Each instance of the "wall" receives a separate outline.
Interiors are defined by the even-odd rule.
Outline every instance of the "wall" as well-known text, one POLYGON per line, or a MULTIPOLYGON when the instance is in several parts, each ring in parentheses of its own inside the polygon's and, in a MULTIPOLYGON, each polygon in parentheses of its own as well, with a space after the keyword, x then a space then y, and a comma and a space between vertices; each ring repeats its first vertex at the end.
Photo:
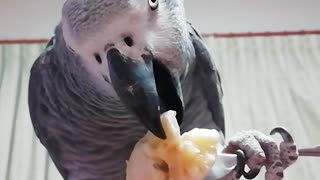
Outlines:
MULTIPOLYGON (((314 0, 249 0, 185 0, 187 15, 188 18, 201 32, 206 33, 217 32, 215 33, 258 31, 272 31, 297 30, 308 29, 306 30, 320 29, 320 0, 314 0)), ((0 39, 33 38, 48 38, 53 32, 54 25, 60 20, 61 8, 64 0, 0 0, 0 39)))

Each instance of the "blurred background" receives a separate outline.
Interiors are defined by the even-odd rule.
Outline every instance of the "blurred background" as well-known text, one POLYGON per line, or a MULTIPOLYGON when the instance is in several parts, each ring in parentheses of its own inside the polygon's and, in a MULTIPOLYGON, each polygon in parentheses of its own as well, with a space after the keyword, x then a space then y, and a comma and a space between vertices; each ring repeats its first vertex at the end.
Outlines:
MULTIPOLYGON (((267 134, 276 126, 283 126, 288 128, 299 146, 303 147, 313 145, 320 144, 320 0, 228 0, 223 1, 213 0, 185 0, 187 17, 203 36, 207 44, 221 74, 224 93, 224 100, 226 115, 227 138, 233 135, 236 131, 248 129, 256 129, 267 134)), ((0 0, 0 180, 62 180, 43 147, 35 137, 30 120, 27 103, 27 90, 30 67, 45 45, 46 40, 52 36, 55 25, 59 22, 63 0, 0 0)), ((285 180, 320 179, 318 173, 320 165, 320 159, 301 157, 297 163, 285 171, 285 180)), ((263 170, 257 179, 265 179, 263 170)))

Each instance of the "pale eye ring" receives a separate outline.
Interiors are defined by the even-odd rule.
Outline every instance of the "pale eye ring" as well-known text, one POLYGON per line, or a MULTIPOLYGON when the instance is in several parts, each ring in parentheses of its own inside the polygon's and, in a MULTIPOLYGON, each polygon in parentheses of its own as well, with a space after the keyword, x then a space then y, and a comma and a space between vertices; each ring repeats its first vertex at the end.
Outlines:
POLYGON ((153 10, 157 9, 159 4, 159 0, 148 0, 149 5, 151 9, 152 10, 153 10))

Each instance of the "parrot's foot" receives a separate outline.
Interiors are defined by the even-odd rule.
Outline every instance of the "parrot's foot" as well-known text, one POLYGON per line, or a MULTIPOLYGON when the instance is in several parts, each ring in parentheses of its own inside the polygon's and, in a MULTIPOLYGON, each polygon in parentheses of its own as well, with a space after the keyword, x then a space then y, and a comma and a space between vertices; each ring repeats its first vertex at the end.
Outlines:
POLYGON ((284 141, 280 143, 280 157, 282 164, 284 168, 285 169, 294 163, 295 163, 298 158, 299 154, 298 153, 297 148, 292 137, 288 131, 284 128, 280 127, 273 129, 270 134, 273 135, 276 133, 279 133, 282 137, 284 141))
POLYGON ((283 171, 297 160, 298 156, 298 152, 293 140, 290 134, 283 128, 278 127, 272 130, 270 134, 272 135, 276 133, 276 132, 282 135, 284 141, 280 145, 280 149, 279 151, 278 146, 274 139, 260 132, 255 130, 243 131, 238 133, 230 139, 228 146, 224 150, 225 153, 235 153, 239 148, 245 152, 247 158, 247 165, 251 170, 247 173, 243 173, 235 172, 231 173, 223 179, 239 179, 243 174, 246 179, 252 179, 256 177, 263 165, 266 167, 266 171, 265 178, 268 180, 281 180, 283 177, 283 171))

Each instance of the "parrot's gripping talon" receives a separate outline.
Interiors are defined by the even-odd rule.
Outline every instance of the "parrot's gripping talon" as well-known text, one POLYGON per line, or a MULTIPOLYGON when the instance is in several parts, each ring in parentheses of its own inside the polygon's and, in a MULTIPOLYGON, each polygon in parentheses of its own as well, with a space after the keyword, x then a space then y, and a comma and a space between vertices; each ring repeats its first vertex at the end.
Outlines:
POLYGON ((270 133, 270 135, 274 135, 275 133, 279 133, 282 137, 283 138, 283 142, 280 143, 280 159, 282 163, 283 168, 285 169, 294 163, 298 158, 299 154, 297 148, 291 135, 286 128, 282 127, 275 127, 270 133))
POLYGON ((239 179, 243 174, 245 167, 247 158, 244 152, 243 151, 238 149, 239 150, 236 150, 235 154, 237 154, 237 159, 236 174, 236 178, 239 179))
POLYGON ((243 175, 246 179, 253 179, 260 173, 260 169, 254 169, 250 170, 247 174, 247 172, 244 172, 243 175))
POLYGON ((237 154, 237 159, 236 174, 236 178, 239 179, 242 175, 247 179, 253 179, 259 174, 260 170, 261 169, 255 169, 248 171, 250 172, 245 172, 245 166, 248 159, 243 151, 238 149, 235 153, 237 154))
POLYGON ((273 129, 270 133, 270 135, 274 135, 275 133, 279 133, 282 137, 284 141, 284 142, 289 143, 294 143, 294 141, 291 135, 286 128, 282 127, 277 127, 273 129))
POLYGON ((297 160, 298 156, 297 148, 290 133, 286 129, 282 127, 277 127, 271 131, 271 135, 278 133, 282 136, 283 140, 278 147, 278 144, 273 138, 258 131, 254 130, 243 131, 239 132, 229 139, 229 143, 224 150, 225 153, 236 153, 238 158, 237 165, 232 174, 225 177, 225 179, 238 179, 242 177, 249 179, 254 179, 259 173, 262 167, 265 166, 266 170, 265 177, 267 179, 278 180, 282 180, 284 175, 283 171, 297 160), (250 170, 246 173, 245 168, 247 165, 250 170))

